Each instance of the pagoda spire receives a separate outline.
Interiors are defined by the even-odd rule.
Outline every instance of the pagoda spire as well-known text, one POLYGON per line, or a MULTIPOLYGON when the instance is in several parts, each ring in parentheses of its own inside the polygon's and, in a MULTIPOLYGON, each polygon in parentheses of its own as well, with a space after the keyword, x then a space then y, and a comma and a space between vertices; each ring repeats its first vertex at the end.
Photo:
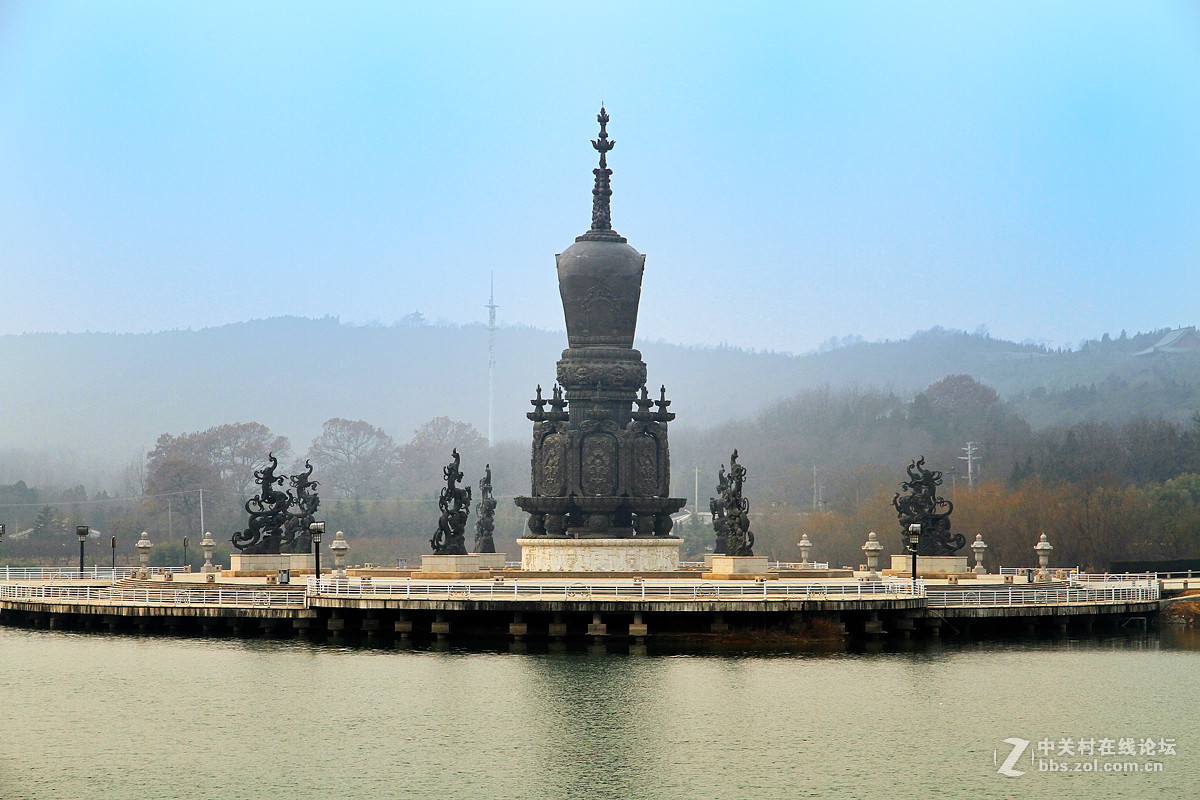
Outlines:
POLYGON ((606 240, 622 242, 627 241, 611 228, 610 200, 612 193, 610 181, 612 171, 607 165, 607 154, 615 145, 615 140, 609 140, 606 128, 610 118, 603 104, 597 117, 600 127, 598 138, 591 141, 592 146, 599 154, 599 167, 593 170, 595 178, 593 191, 592 218, 591 228, 584 236, 577 237, 577 241, 588 240, 606 240))

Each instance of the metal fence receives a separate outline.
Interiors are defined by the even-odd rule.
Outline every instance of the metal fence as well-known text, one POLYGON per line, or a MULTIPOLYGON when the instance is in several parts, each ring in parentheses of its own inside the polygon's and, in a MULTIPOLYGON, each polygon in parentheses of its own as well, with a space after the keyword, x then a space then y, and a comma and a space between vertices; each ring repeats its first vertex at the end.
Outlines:
POLYGON ((1156 583, 1152 585, 1133 585, 1079 588, 1039 589, 975 589, 964 591, 942 591, 933 590, 927 591, 927 603, 929 607, 993 606, 997 607, 1070 604, 1079 603, 1108 603, 1122 601, 1151 601, 1159 599, 1159 590, 1156 583))
MULTIPOLYGON (((1015 568, 999 566, 998 570, 998 574, 1002 575, 1017 575, 1036 574, 1040 572, 1040 567, 1019 567, 1015 568)), ((1062 576, 1074 576, 1080 574, 1080 567, 1068 568, 1055 568, 1051 567, 1047 571, 1052 574, 1062 576)))
MULTIPOLYGON (((2 566, 0 570, 0 581, 23 581, 28 580, 51 581, 81 580, 96 581, 115 581, 131 577, 141 567, 104 567, 96 566, 80 571, 75 568, 43 567, 22 567, 2 566)), ((145 567, 151 575, 172 574, 181 574, 189 571, 183 566, 145 567)))
POLYGON ((1105 573, 1101 574, 1080 573, 1071 575, 1071 582, 1088 585, 1095 584, 1114 584, 1147 585, 1157 582, 1159 575, 1155 573, 1121 573, 1115 574, 1105 573))
POLYGON ((757 582, 722 581, 718 582, 580 582, 547 584, 535 581, 422 581, 418 580, 386 581, 339 579, 321 579, 319 588, 312 577, 308 582, 309 592, 321 596, 346 597, 388 597, 449 599, 563 599, 570 600, 607 599, 691 601, 696 600, 837 599, 891 596, 922 596, 925 582, 918 580, 914 589, 913 581, 892 579, 876 582, 832 583, 767 581, 757 582))
POLYGON ((169 606, 196 605, 259 607, 305 607, 307 592, 303 589, 275 590, 248 590, 192 588, 131 588, 57 585, 12 584, 0 584, 0 599, 25 600, 51 600, 113 603, 129 605, 169 606))

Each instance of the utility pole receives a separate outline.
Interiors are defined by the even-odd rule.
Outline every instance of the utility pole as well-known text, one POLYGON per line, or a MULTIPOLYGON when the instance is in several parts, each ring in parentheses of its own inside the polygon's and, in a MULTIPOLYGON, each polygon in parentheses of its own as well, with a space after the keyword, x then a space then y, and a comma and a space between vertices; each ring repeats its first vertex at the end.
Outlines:
POLYGON ((201 487, 199 490, 200 518, 201 537, 203 537, 205 528, 204 519, 204 505, 203 490, 201 487))
POLYGON ((494 447, 494 386, 495 360, 496 306, 494 302, 494 273, 490 281, 489 302, 486 307, 489 311, 488 337, 489 347, 489 360, 488 364, 489 372, 488 419, 488 447, 494 447))
POLYGON ((974 464, 977 459, 976 453, 977 443, 972 442, 968 442, 966 447, 960 448, 967 454, 957 458, 967 462, 968 487, 972 492, 974 488, 973 482, 974 474, 974 464))
POLYGON ((814 512, 818 511, 821 505, 821 487, 819 483, 818 468, 814 463, 813 468, 813 486, 812 503, 814 512))
POLYGON ((695 473, 694 502, 694 513, 697 519, 699 519, 699 492, 698 488, 699 478, 699 467, 694 468, 695 473))

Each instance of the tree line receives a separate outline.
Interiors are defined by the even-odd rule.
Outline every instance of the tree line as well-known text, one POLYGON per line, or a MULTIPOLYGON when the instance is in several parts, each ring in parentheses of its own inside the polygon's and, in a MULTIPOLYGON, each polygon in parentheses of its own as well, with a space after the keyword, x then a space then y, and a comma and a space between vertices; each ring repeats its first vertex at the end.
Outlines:
MULTIPOLYGON (((795 544, 805 532, 816 543, 818 560, 857 566, 867 532, 874 530, 890 552, 899 552, 899 534, 890 501, 910 460, 922 456, 945 475, 943 494, 955 502, 954 529, 972 539, 981 533, 989 546, 988 557, 1006 564, 1033 563, 1032 545, 1044 529, 1053 539, 1056 561, 1102 568, 1111 560, 1198 557, 1196 532, 1200 523, 1200 415, 1183 422, 1148 416, 1120 422, 1089 421, 1035 429, 991 388, 966 375, 950 375, 908 398, 890 390, 822 388, 800 393, 751 417, 704 429, 672 427, 673 493, 706 510, 718 469, 736 446, 750 472, 746 490, 760 551, 784 561, 798 557, 795 544), (967 442, 973 443, 970 471, 964 459, 967 442), (700 496, 691 498, 698 472, 700 496)), ((490 462, 499 499, 528 491, 528 448, 522 441, 490 446, 473 426, 441 416, 422 425, 403 444, 369 421, 331 418, 301 454, 287 440, 260 423, 231 423, 192 433, 161 434, 150 453, 125 469, 123 493, 89 493, 80 485, 47 492, 19 482, 0 486, 0 520, 9 523, 2 557, 71 562, 74 524, 88 524, 104 536, 117 535, 119 558, 132 558, 139 531, 150 530, 156 558, 182 560, 182 536, 189 536, 189 560, 199 564, 198 538, 205 528, 215 534, 218 558, 227 554, 229 536, 246 525, 245 500, 254 492, 253 473, 271 452, 294 473, 313 463, 327 525, 350 536, 355 562, 389 563, 425 553, 437 519, 436 495, 452 448, 460 450, 467 482, 474 484, 490 462)), ((524 516, 509 503, 499 503, 496 544, 516 555, 514 540, 523 534, 524 516)), ((711 533, 693 523, 679 529, 692 559, 711 543, 711 533)), ((91 543, 97 564, 108 554, 108 538, 91 543)))

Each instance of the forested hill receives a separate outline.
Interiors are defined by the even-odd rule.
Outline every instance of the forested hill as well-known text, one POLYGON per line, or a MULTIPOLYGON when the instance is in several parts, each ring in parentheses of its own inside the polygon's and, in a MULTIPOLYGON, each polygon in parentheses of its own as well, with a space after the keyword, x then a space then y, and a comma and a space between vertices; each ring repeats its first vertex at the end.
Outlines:
MULTIPOLYGON (((421 424, 440 415, 468 422, 487 433, 488 333, 483 325, 350 326, 333 319, 273 318, 201 330, 137 334, 32 334, 0 336, 0 450, 66 449, 114 463, 151 447, 158 434, 195 431, 230 422, 261 422, 302 450, 331 416, 366 420, 403 441, 421 424)), ((909 395, 950 374, 968 374, 991 386, 1034 426, 1091 419, 1120 420, 1143 412, 1181 419, 1200 406, 1200 357, 1184 355, 1132 356, 1152 345, 1165 331, 1089 343, 1077 351, 1057 351, 936 328, 903 341, 848 344, 801 356, 639 342, 653 387, 665 383, 680 425, 702 427, 752 415, 782 398, 822 385, 878 387, 909 395)), ((536 384, 549 390, 566 334, 503 326, 496 336, 495 426, 498 440, 524 438, 529 425, 524 416, 536 384)))

